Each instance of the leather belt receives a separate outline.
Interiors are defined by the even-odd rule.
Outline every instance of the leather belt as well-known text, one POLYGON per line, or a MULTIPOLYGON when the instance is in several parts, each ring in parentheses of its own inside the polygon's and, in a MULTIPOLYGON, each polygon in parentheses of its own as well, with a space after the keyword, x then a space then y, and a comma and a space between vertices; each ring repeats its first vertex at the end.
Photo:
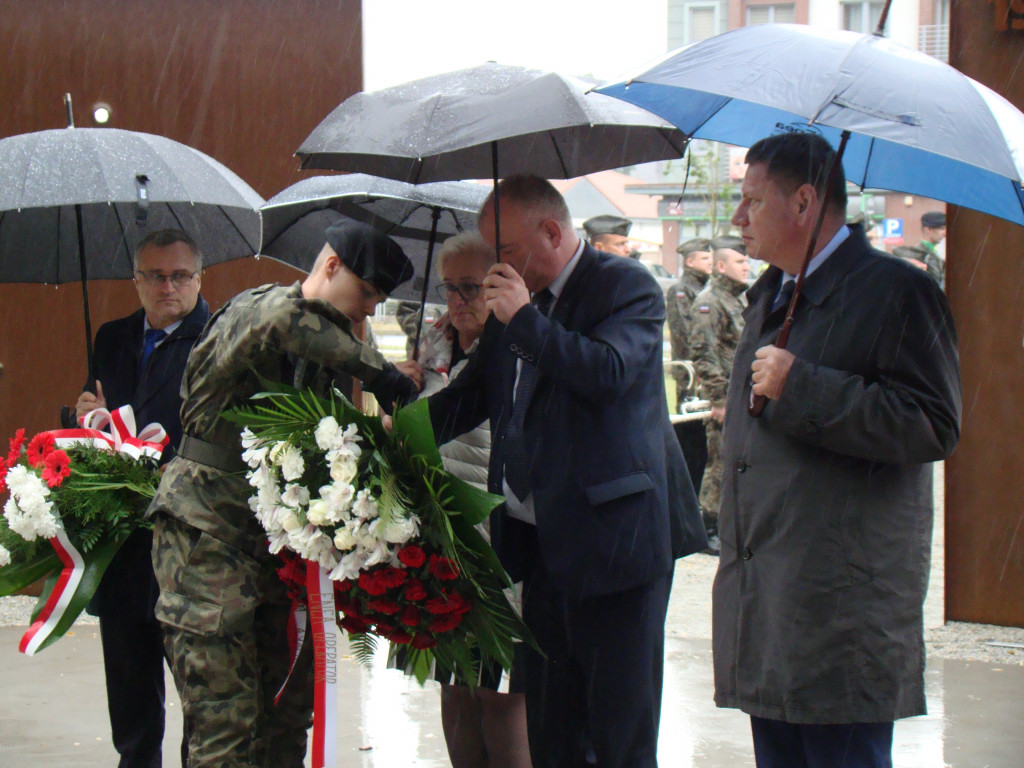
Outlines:
POLYGON ((229 473, 241 472, 247 469, 247 464, 241 459, 241 447, 227 447, 213 443, 185 434, 177 451, 179 456, 229 473))

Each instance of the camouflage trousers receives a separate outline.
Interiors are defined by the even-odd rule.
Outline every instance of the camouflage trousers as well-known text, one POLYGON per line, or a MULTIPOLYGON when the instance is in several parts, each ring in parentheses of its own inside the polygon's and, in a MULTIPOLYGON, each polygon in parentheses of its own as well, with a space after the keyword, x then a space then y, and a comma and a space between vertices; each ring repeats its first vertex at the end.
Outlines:
POLYGON ((307 730, 312 723, 313 677, 311 643, 306 643, 292 676, 276 707, 273 700, 287 676, 291 658, 287 638, 290 604, 283 583, 277 578, 274 558, 256 559, 202 531, 162 515, 155 522, 153 551, 154 567, 160 590, 156 614, 163 627, 165 646, 181 701, 189 745, 188 768, 212 767, 223 768, 301 768, 306 752, 307 730))
POLYGON ((711 418, 707 423, 706 429, 707 441, 707 461, 700 490, 699 503, 706 523, 713 522, 716 527, 721 503, 721 487, 723 476, 723 469, 721 457, 722 425, 711 418))

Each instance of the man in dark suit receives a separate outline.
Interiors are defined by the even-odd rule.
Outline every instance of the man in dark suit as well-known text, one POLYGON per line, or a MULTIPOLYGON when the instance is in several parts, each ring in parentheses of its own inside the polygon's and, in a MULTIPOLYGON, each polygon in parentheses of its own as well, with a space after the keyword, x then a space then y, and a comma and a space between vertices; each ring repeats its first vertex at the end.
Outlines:
MULTIPOLYGON (((97 333, 95 347, 97 380, 95 393, 84 391, 75 406, 79 419, 96 407, 116 408, 131 404, 139 428, 156 421, 164 427, 171 441, 161 457, 161 464, 170 459, 181 438, 179 391, 184 368, 193 344, 209 317, 209 308, 200 294, 202 257, 191 237, 178 230, 159 230, 145 237, 134 254, 135 284, 142 308, 129 316, 104 324, 97 333)), ((151 559, 152 531, 139 529, 132 533, 108 567, 88 609, 100 619, 113 744, 120 755, 120 768, 147 768, 160 765, 164 727, 164 654, 160 626, 153 613, 158 593, 151 559)), ((184 765, 186 744, 183 739, 182 754, 184 765)))
POLYGON ((733 218, 751 255, 772 265, 748 292, 748 306, 728 389, 721 461, 729 476, 723 486, 720 520, 721 558, 713 589, 713 640, 716 704, 750 714, 757 768, 890 768, 894 719, 925 714, 923 604, 928 577, 933 517, 931 464, 950 455, 959 437, 961 394, 955 327, 940 287, 919 269, 871 248, 860 228, 845 225, 846 189, 841 170, 829 187, 827 170, 835 153, 821 136, 796 133, 770 137, 750 147, 740 203, 733 218), (820 212, 824 216, 785 350, 774 344, 820 212), (769 398, 759 418, 746 412, 751 393, 769 398))
MULTIPOLYGON (((519 674, 524 674, 531 755, 535 768, 585 766, 590 749, 599 767, 655 766, 661 694, 665 618, 675 558, 705 548, 706 540, 689 477, 668 418, 662 363, 663 292, 641 264, 595 251, 577 238, 564 200, 550 184, 536 177, 512 177, 499 184, 500 263, 493 266, 483 284, 491 314, 475 355, 455 382, 430 399, 430 414, 440 443, 490 418, 493 438, 489 472, 489 490, 506 495, 507 504, 492 516, 492 543, 513 578, 524 580, 524 618, 545 655, 530 651, 519 674)), ((489 244, 496 241, 493 195, 480 211, 480 231, 489 244)))

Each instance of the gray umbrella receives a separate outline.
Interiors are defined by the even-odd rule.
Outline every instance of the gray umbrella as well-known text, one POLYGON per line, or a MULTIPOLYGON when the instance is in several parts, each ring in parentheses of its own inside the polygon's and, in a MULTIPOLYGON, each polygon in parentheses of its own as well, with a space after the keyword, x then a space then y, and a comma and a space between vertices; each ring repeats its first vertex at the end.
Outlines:
POLYGON ((14 136, 0 140, 0 282, 62 283, 82 280, 90 377, 94 378, 86 280, 132 277, 132 253, 136 245, 148 232, 172 226, 187 231, 197 241, 207 265, 255 254, 258 248, 260 196, 229 169, 197 150, 164 137, 110 128, 94 129, 69 127, 14 136))
MULTIPOLYGON (((518 173, 531 173, 547 178, 571 178, 602 170, 683 156, 687 136, 670 124, 640 108, 588 91, 588 84, 561 74, 488 62, 476 67, 426 78, 382 90, 355 94, 330 113, 296 151, 304 167, 356 171, 418 184, 424 182, 487 177, 494 179, 518 173)), ((496 240, 500 242, 498 202, 495 198, 496 240)))
POLYGON ((324 233, 327 227, 345 218, 366 223, 386 233, 398 242, 414 265, 415 277, 403 284, 391 295, 396 299, 413 299, 425 304, 432 273, 431 268, 435 243, 464 230, 475 228, 477 214, 489 191, 487 187, 467 182, 445 182, 417 185, 361 174, 338 176, 319 176, 300 181, 271 198, 260 210, 263 225, 260 253, 308 272, 325 242, 324 233))
POLYGON ((357 171, 414 183, 459 179, 494 178, 492 144, 497 143, 502 175, 528 172, 547 178, 570 178, 607 169, 682 156, 686 136, 667 122, 642 109, 599 94, 586 93, 589 84, 552 72, 489 63, 476 67, 421 79, 383 90, 354 94, 326 117, 297 150, 303 168, 326 168, 357 171))

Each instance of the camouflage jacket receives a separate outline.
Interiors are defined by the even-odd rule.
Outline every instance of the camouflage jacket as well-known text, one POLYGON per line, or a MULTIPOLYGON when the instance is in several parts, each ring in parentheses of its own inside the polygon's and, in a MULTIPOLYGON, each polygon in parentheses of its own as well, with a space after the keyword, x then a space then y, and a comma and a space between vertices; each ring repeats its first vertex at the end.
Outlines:
MULTIPOLYGON (((691 360, 689 342, 692 325, 691 308, 696 297, 704 288, 708 280, 708 275, 684 266, 683 275, 677 283, 668 289, 666 297, 666 315, 669 328, 673 360, 691 360)), ((680 374, 684 379, 686 374, 680 374)))
POLYGON ((744 327, 743 312, 747 304, 743 295, 748 286, 745 282, 738 282, 717 273, 708 281, 708 285, 696 298, 692 306, 692 326, 690 338, 690 350, 698 377, 702 397, 711 401, 713 405, 724 405, 731 371, 737 346, 744 327))
MULTIPOLYGON (((181 383, 183 433, 221 446, 241 448, 239 442, 240 427, 221 418, 222 412, 244 403, 262 388, 256 375, 326 394, 335 377, 345 373, 362 381, 364 389, 375 394, 383 405, 396 399, 411 400, 415 395, 414 384, 374 349, 360 342, 352 333, 350 320, 324 300, 303 298, 299 282, 289 287, 266 285, 240 293, 213 315, 193 349, 181 383)), ((148 514, 163 512, 252 555, 266 551, 266 536, 247 503, 252 493, 243 472, 230 473, 177 456, 168 465, 148 514)))

